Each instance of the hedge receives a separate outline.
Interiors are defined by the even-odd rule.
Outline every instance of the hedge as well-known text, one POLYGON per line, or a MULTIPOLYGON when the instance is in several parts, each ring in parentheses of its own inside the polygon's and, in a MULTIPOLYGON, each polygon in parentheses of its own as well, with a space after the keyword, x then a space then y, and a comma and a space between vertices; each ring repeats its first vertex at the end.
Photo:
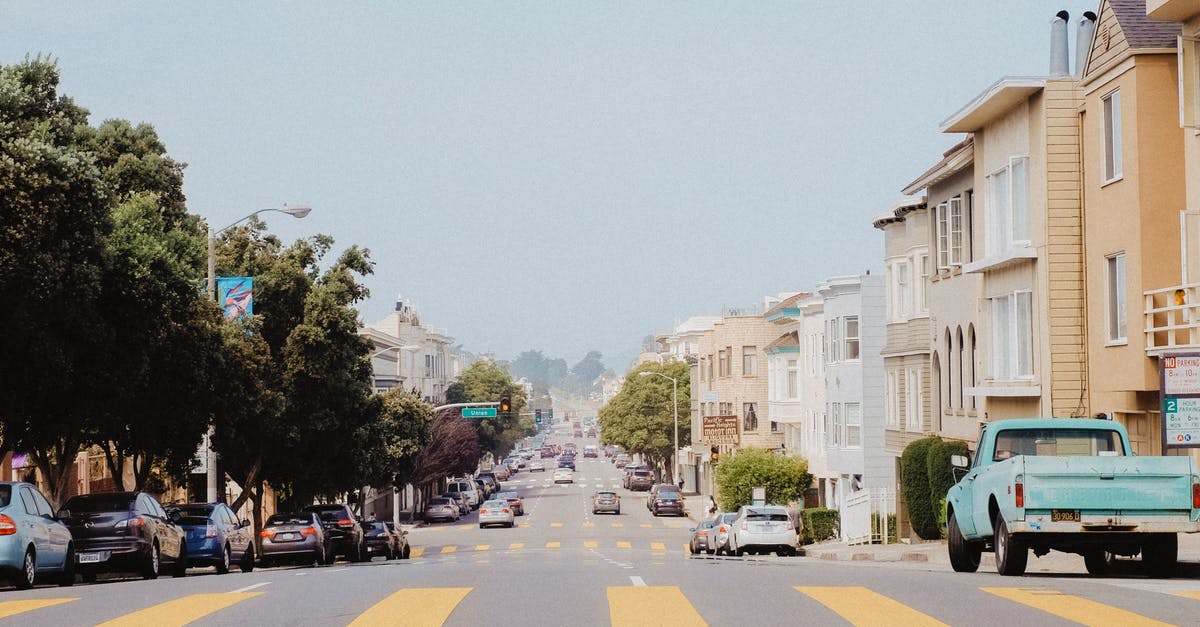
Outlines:
POLYGON ((936 501, 931 500, 931 495, 928 471, 928 455, 930 447, 941 439, 935 436, 912 441, 903 451, 901 461, 902 466, 901 489, 908 512, 909 520, 916 535, 925 540, 939 539, 941 535, 937 520, 936 501))
POLYGON ((801 513, 804 524, 802 543, 807 544, 836 538, 840 520, 838 510, 823 508, 806 508, 801 513))
POLYGON ((950 459, 953 455, 968 455, 969 448, 965 442, 952 440, 948 441, 938 439, 929 446, 926 457, 926 464, 930 495, 930 502, 936 506, 935 514, 939 530, 939 535, 944 537, 946 528, 945 511, 945 501, 948 490, 956 483, 950 459))

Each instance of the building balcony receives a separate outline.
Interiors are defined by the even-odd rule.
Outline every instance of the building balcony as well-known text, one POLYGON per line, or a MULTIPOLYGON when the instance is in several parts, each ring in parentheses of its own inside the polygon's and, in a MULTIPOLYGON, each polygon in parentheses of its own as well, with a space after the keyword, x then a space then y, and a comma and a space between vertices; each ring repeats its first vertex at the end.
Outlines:
POLYGON ((1156 356, 1168 352, 1200 350, 1200 283, 1193 283, 1144 292, 1144 330, 1147 355, 1156 356))

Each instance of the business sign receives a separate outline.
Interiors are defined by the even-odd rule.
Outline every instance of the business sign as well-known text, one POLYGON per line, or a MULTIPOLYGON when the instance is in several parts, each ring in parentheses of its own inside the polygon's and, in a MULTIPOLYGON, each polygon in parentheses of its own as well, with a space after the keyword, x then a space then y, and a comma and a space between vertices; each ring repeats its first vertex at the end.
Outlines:
POLYGON ((223 277, 217 279, 217 288, 218 302, 224 311, 224 317, 228 320, 235 320, 245 315, 253 315, 253 277, 223 277))
POLYGON ((702 418, 701 438, 705 443, 710 444, 739 445, 738 419, 737 415, 726 415, 724 416, 706 416, 702 418))
POLYGON ((1160 360, 1160 393, 1162 404, 1163 449, 1200 447, 1200 354, 1190 353, 1188 354, 1164 354, 1160 360))

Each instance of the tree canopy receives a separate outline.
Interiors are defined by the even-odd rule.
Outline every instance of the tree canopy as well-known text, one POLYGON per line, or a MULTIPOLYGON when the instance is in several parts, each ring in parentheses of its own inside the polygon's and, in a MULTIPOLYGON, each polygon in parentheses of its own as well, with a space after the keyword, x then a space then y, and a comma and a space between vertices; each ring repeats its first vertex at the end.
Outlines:
POLYGON ((602 444, 617 444, 631 452, 643 455, 651 464, 663 469, 669 468, 674 451, 675 417, 675 406, 672 398, 674 384, 663 376, 644 376, 640 373, 657 373, 678 380, 678 408, 680 412, 679 443, 681 447, 691 445, 691 431, 689 427, 690 389, 690 369, 686 363, 672 362, 664 364, 643 364, 628 372, 622 390, 600 410, 598 417, 602 444))

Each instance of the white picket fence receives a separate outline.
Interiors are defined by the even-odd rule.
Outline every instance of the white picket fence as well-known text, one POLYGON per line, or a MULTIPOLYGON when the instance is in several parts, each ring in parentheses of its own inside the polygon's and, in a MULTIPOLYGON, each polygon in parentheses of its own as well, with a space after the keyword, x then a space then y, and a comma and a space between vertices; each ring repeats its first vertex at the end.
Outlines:
POLYGON ((889 489, 864 489, 854 493, 845 499, 845 505, 841 514, 841 524, 846 542, 850 544, 866 544, 870 543, 887 544, 892 531, 889 527, 889 517, 895 514, 896 492, 889 489))

